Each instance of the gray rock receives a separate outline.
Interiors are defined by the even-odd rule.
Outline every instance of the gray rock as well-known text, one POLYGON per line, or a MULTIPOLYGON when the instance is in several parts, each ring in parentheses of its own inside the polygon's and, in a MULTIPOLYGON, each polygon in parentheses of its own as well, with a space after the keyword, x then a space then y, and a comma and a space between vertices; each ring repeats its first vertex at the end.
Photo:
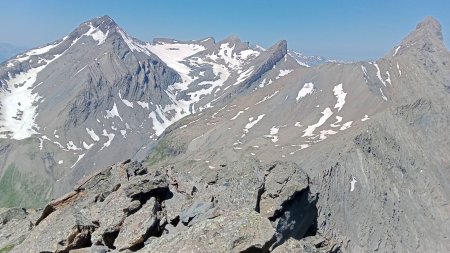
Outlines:
POLYGON ((269 218, 273 218, 279 214, 287 203, 293 200, 294 197, 302 191, 308 191, 309 179, 306 173, 295 163, 278 162, 269 166, 268 174, 265 178, 264 190, 261 196, 260 203, 260 214, 269 218))
POLYGON ((157 216, 157 212, 159 208, 155 198, 151 198, 147 203, 143 205, 141 209, 137 212, 127 217, 123 223, 119 233, 113 245, 120 251, 131 248, 138 245, 143 243, 148 237, 157 235, 159 232, 159 224, 160 220, 157 216))
POLYGON ((29 233, 23 243, 15 247, 11 252, 66 252, 72 249, 82 248, 90 245, 90 236, 96 227, 81 211, 74 208, 70 208, 65 210, 57 210, 52 213, 29 233))
POLYGON ((196 201, 189 207, 181 212, 179 216, 182 223, 186 225, 196 223, 197 220, 204 220, 210 218, 214 216, 214 202, 202 202, 196 201))
POLYGON ((153 174, 143 175, 144 176, 139 175, 130 179, 130 180, 124 187, 124 191, 127 197, 133 198, 137 198, 144 195, 149 194, 164 194, 168 188, 168 184, 165 175, 158 171, 153 174))
POLYGON ((213 219, 205 220, 196 224, 185 230, 168 237, 163 237, 153 240, 141 250, 143 252, 245 252, 253 250, 260 252, 267 252, 274 235, 274 230, 268 220, 262 217, 254 211, 246 209, 238 209, 224 214, 213 219))
POLYGON ((290 239, 272 251, 274 253, 334 253, 341 252, 340 249, 334 241, 327 240, 319 235, 308 237, 300 240, 290 239))
POLYGON ((30 232, 33 227, 34 222, 39 214, 35 211, 31 210, 27 210, 20 208, 13 208, 9 209, 0 209, 0 249, 7 251, 6 249, 11 249, 16 246, 22 243, 30 232))
POLYGON ((128 211, 127 209, 134 201, 127 197, 123 189, 119 189, 118 191, 114 192, 107 197, 103 202, 91 207, 92 220, 96 222, 99 226, 93 233, 91 238, 92 244, 103 244, 109 246, 113 246, 114 240, 114 234, 118 233, 124 221, 127 216, 128 211))

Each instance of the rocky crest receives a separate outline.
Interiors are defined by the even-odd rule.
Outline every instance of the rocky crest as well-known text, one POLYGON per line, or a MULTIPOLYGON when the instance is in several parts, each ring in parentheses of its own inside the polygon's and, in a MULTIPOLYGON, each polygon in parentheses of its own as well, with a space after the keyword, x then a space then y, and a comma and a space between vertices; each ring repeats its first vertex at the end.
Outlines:
POLYGON ((50 202, 43 210, 33 213, 20 209, 9 209, 1 213, 2 223, 0 229, 3 238, 0 248, 14 247, 11 252, 100 252, 129 250, 143 252, 183 252, 187 251, 206 252, 269 252, 291 238, 300 239, 311 236, 321 238, 321 244, 302 241, 309 247, 322 248, 322 244, 332 246, 325 252, 337 252, 340 247, 331 241, 323 239, 315 230, 317 214, 315 205, 317 196, 309 191, 309 177, 296 164, 280 162, 267 166, 261 166, 256 160, 249 160, 241 163, 225 164, 199 180, 180 177, 181 170, 171 167, 155 169, 129 160, 96 173, 80 182, 72 192, 50 202), (4 237, 3 233, 13 227, 17 228, 12 238, 4 237))

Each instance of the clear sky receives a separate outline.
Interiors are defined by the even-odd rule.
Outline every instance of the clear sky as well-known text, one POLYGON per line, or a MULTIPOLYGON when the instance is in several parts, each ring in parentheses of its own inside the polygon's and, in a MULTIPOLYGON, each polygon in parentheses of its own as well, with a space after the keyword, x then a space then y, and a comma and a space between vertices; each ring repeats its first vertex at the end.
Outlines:
POLYGON ((131 35, 145 41, 149 41, 156 37, 164 37, 189 40, 212 36, 218 41, 231 34, 239 36, 242 40, 267 47, 282 39, 287 39, 289 48, 310 55, 320 55, 331 58, 345 60, 359 60, 376 59, 384 55, 397 44, 426 16, 433 16, 441 22, 447 47, 450 34, 450 0, 361 0, 357 1, 341 0, 271 0, 161 0, 157 1, 79 0, 6 0, 1 2, 0 17, 0 41, 22 46, 33 47, 48 43, 66 35, 81 23, 91 18, 108 14, 131 35))

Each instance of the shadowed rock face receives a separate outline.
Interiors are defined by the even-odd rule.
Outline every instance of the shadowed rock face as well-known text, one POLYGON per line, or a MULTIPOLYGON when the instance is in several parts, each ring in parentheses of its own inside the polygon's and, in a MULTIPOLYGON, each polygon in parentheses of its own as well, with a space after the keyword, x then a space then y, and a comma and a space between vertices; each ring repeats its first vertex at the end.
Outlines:
MULTIPOLYGON (((0 241, 0 246, 12 248, 12 252, 57 252, 103 250, 154 252, 179 252, 184 251, 207 252, 417 252, 448 252, 450 230, 448 201, 450 193, 450 139, 445 133, 450 123, 449 85, 450 81, 449 53, 443 45, 439 22, 428 18, 385 57, 375 62, 331 63, 311 68, 291 68, 293 59, 286 56, 286 45, 282 42, 263 52, 246 51, 248 45, 233 36, 217 44, 209 38, 194 44, 209 47, 175 63, 163 58, 157 65, 173 69, 181 83, 166 86, 177 91, 167 98, 186 101, 201 87, 213 87, 217 76, 205 83, 203 78, 211 78, 218 63, 229 76, 216 95, 212 92, 186 107, 192 114, 174 122, 155 141, 139 150, 136 161, 127 160, 84 178, 73 190, 36 213, 19 209, 8 210, 0 217, 4 217, 0 235, 15 225, 20 229, 14 235, 0 241), (197 79, 184 73, 185 67, 192 67, 197 79), (216 103, 210 108, 202 107, 215 99, 216 103), (236 52, 237 58, 230 58, 229 52, 236 52), (241 61, 246 54, 248 61, 241 61)), ((137 49, 114 58, 96 72, 102 81, 101 90, 111 82, 99 73, 106 67, 121 68, 134 58, 147 57, 142 42, 134 42, 137 49)), ((149 58, 168 43, 182 51, 190 43, 160 38, 154 42, 149 58)), ((9 142, 0 152, 10 155, 19 147, 9 142)), ((153 117, 164 122, 155 104, 153 117)), ((121 120, 114 116, 116 126, 121 120)), ((161 77, 169 73, 161 70, 161 77)), ((107 20, 99 24, 112 24, 107 20)))

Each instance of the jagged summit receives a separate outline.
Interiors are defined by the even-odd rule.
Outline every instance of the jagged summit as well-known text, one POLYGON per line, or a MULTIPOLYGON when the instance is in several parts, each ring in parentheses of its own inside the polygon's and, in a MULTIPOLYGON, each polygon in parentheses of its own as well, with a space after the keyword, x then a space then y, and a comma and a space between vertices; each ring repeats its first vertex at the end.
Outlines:
POLYGON ((287 52, 287 42, 286 40, 282 40, 278 42, 268 50, 275 49, 273 48, 281 49, 284 53, 285 55, 287 52))
POLYGON ((427 36, 435 37, 443 42, 443 38, 441 25, 438 20, 430 16, 428 16, 421 22, 416 26, 416 30, 412 33, 418 33, 422 36, 427 36))
POLYGON ((118 27, 117 23, 110 17, 108 15, 104 15, 104 16, 94 18, 82 24, 89 24, 93 26, 93 27, 100 28, 113 29, 118 27))
POLYGON ((235 35, 230 35, 224 39, 220 42, 220 44, 230 42, 228 43, 236 44, 234 43, 239 43, 241 42, 241 38, 240 40, 239 36, 235 35))
POLYGON ((406 52, 421 53, 432 53, 438 51, 446 51, 445 46, 443 40, 443 36, 442 32, 441 25, 435 18, 431 17, 427 17, 417 25, 415 30, 405 37, 399 46, 395 47, 392 51, 392 56, 403 54, 406 52))

